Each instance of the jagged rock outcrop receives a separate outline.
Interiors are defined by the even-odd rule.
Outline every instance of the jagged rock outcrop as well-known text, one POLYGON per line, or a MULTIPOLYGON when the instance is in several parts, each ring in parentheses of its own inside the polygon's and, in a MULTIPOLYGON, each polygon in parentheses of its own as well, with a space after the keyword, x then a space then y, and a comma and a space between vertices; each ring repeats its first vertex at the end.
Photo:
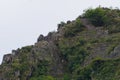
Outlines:
POLYGON ((40 35, 37 41, 38 42, 44 40, 44 36, 42 35, 40 35))
MULTIPOLYGON (((114 26, 118 28, 119 28, 119 24, 116 25, 116 20, 114 25, 114 20, 119 19, 118 17, 111 17, 113 21, 112 22, 112 26, 107 23, 99 24, 99 21, 94 25, 89 17, 78 17, 76 20, 72 21, 67 21, 67 23, 61 22, 58 26, 58 28, 56 32, 49 32, 47 36, 41 35, 38 37, 37 41, 34 45, 26 46, 16 50, 12 50, 11 54, 8 54, 4 55, 2 63, 0 66, 0 80, 119 80, 120 78, 120 68, 119 70, 120 64, 120 36, 119 38, 120 33, 118 30, 115 32, 116 29, 112 27, 114 26), (102 26, 95 26, 96 24, 102 26)), ((98 12, 94 13, 100 17, 104 16, 105 17, 108 15, 108 13, 105 13, 106 16, 102 15, 96 13, 98 13, 105 10, 109 10, 112 14, 109 13, 111 15, 115 14, 113 13, 114 9, 112 12, 110 9, 102 8, 94 9, 98 12)), ((100 19, 95 17, 95 20, 100 19)), ((120 11, 116 11, 116 13, 119 12, 120 14, 120 11)))
POLYGON ((3 63, 4 64, 5 63, 10 64, 8 63, 12 62, 12 56, 13 58, 12 54, 7 54, 5 55, 4 55, 2 64, 3 63))

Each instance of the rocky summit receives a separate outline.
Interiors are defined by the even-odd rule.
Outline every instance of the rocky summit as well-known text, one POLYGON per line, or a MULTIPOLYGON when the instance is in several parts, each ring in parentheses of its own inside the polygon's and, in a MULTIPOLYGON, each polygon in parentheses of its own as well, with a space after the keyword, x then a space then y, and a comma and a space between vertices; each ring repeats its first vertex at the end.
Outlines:
POLYGON ((116 9, 107 8, 103 7, 98 7, 94 9, 88 9, 81 15, 74 20, 72 21, 62 22, 58 24, 58 28, 56 32, 49 32, 47 36, 43 36, 42 34, 38 37, 37 42, 33 45, 26 46, 21 48, 19 48, 16 50, 11 50, 13 51, 9 54, 4 55, 2 63, 0 66, 0 80, 120 80, 120 10, 116 8, 116 9))

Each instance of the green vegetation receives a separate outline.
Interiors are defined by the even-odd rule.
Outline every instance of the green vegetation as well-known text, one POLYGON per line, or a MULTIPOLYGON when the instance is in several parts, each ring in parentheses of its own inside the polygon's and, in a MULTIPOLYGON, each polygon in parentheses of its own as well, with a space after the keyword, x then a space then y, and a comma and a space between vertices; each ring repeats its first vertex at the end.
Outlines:
POLYGON ((120 67, 119 60, 120 62, 119 58, 118 60, 103 60, 97 59, 99 60, 94 60, 91 65, 92 71, 93 72, 91 76, 95 79, 100 80, 118 80, 118 76, 119 78, 118 73, 120 73, 116 70, 118 70, 118 67, 120 67))
POLYGON ((85 11, 85 14, 84 12, 83 17, 87 18, 91 21, 93 25, 98 26, 107 26, 112 24, 112 25, 117 23, 117 25, 119 21, 120 23, 120 17, 119 19, 120 15, 120 10, 116 9, 103 8, 99 7, 94 9, 91 8, 85 11))
POLYGON ((62 53, 62 57, 69 63, 67 64, 66 65, 68 69, 65 69, 69 71, 68 72, 72 74, 74 77, 74 72, 81 67, 81 63, 83 62, 85 58, 88 54, 88 53, 85 46, 83 45, 86 45, 86 42, 84 38, 80 38, 78 37, 77 39, 77 37, 73 39, 68 38, 68 39, 61 40, 61 42, 59 44, 60 49, 62 53), (65 45, 68 44, 70 45, 65 45), (72 44, 69 44, 70 43, 72 44))
POLYGON ((34 77, 29 80, 57 80, 51 76, 41 76, 39 77, 34 77))
POLYGON ((105 25, 105 24, 107 21, 108 17, 106 15, 106 11, 104 9, 100 8, 95 8, 97 9, 90 9, 86 10, 86 11, 83 15, 84 17, 89 19, 95 26, 101 26, 105 25))
POLYGON ((61 22, 58 26, 58 28, 62 28, 61 30, 57 32, 53 32, 49 33, 49 35, 45 37, 45 41, 43 40, 38 42, 33 46, 29 46, 23 47, 20 49, 16 50, 16 54, 12 54, 5 58, 6 63, 4 62, 0 67, 0 77, 5 78, 5 80, 35 80, 119 80, 120 78, 120 56, 119 52, 120 38, 120 11, 119 9, 115 9, 103 8, 99 7, 95 9, 90 9, 86 10, 84 14, 80 17, 73 21, 68 21, 67 23, 61 22), (88 21, 88 25, 86 21, 83 25, 82 20, 88 21), (91 26, 95 28, 87 29, 87 28, 91 26))
POLYGON ((35 67, 33 71, 33 72, 32 76, 37 77, 39 77, 41 75, 46 75, 48 70, 47 65, 48 67, 48 62, 46 61, 39 61, 35 67))
POLYGON ((67 37, 73 37, 74 36, 79 32, 83 31, 85 27, 83 26, 80 20, 81 19, 77 19, 74 23, 71 23, 67 25, 65 25, 65 32, 64 36, 67 37))

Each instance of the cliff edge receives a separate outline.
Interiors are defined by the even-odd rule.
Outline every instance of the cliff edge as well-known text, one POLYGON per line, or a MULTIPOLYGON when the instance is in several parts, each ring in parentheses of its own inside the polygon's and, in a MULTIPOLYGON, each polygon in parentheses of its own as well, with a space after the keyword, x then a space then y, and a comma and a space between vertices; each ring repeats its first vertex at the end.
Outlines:
POLYGON ((8 54, 4 55, 2 63, 0 66, 0 80, 119 80, 120 78, 120 25, 120 11, 119 9, 115 9, 103 8, 99 7, 95 9, 90 9, 86 10, 83 14, 74 20, 73 21, 61 22, 58 26, 58 30, 55 32, 49 32, 47 36, 43 36, 42 34, 38 37, 37 41, 34 45, 26 46, 16 50, 12 50, 11 54, 8 54))

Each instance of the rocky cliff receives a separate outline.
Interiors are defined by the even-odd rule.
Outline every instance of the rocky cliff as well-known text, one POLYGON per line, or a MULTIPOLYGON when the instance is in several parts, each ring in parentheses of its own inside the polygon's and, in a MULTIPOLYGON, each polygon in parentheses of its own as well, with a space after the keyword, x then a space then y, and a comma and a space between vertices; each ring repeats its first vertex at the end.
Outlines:
POLYGON ((101 7, 94 9, 89 9, 75 20, 71 21, 67 21, 67 23, 62 22, 58 24, 58 28, 57 32, 51 32, 46 36, 40 35, 37 40, 37 42, 33 45, 23 47, 20 49, 14 50, 13 49, 11 54, 4 55, 4 57, 1 65, 0 66, 0 80, 119 80, 120 78, 120 25, 120 11, 119 9, 99 8, 101 7))

